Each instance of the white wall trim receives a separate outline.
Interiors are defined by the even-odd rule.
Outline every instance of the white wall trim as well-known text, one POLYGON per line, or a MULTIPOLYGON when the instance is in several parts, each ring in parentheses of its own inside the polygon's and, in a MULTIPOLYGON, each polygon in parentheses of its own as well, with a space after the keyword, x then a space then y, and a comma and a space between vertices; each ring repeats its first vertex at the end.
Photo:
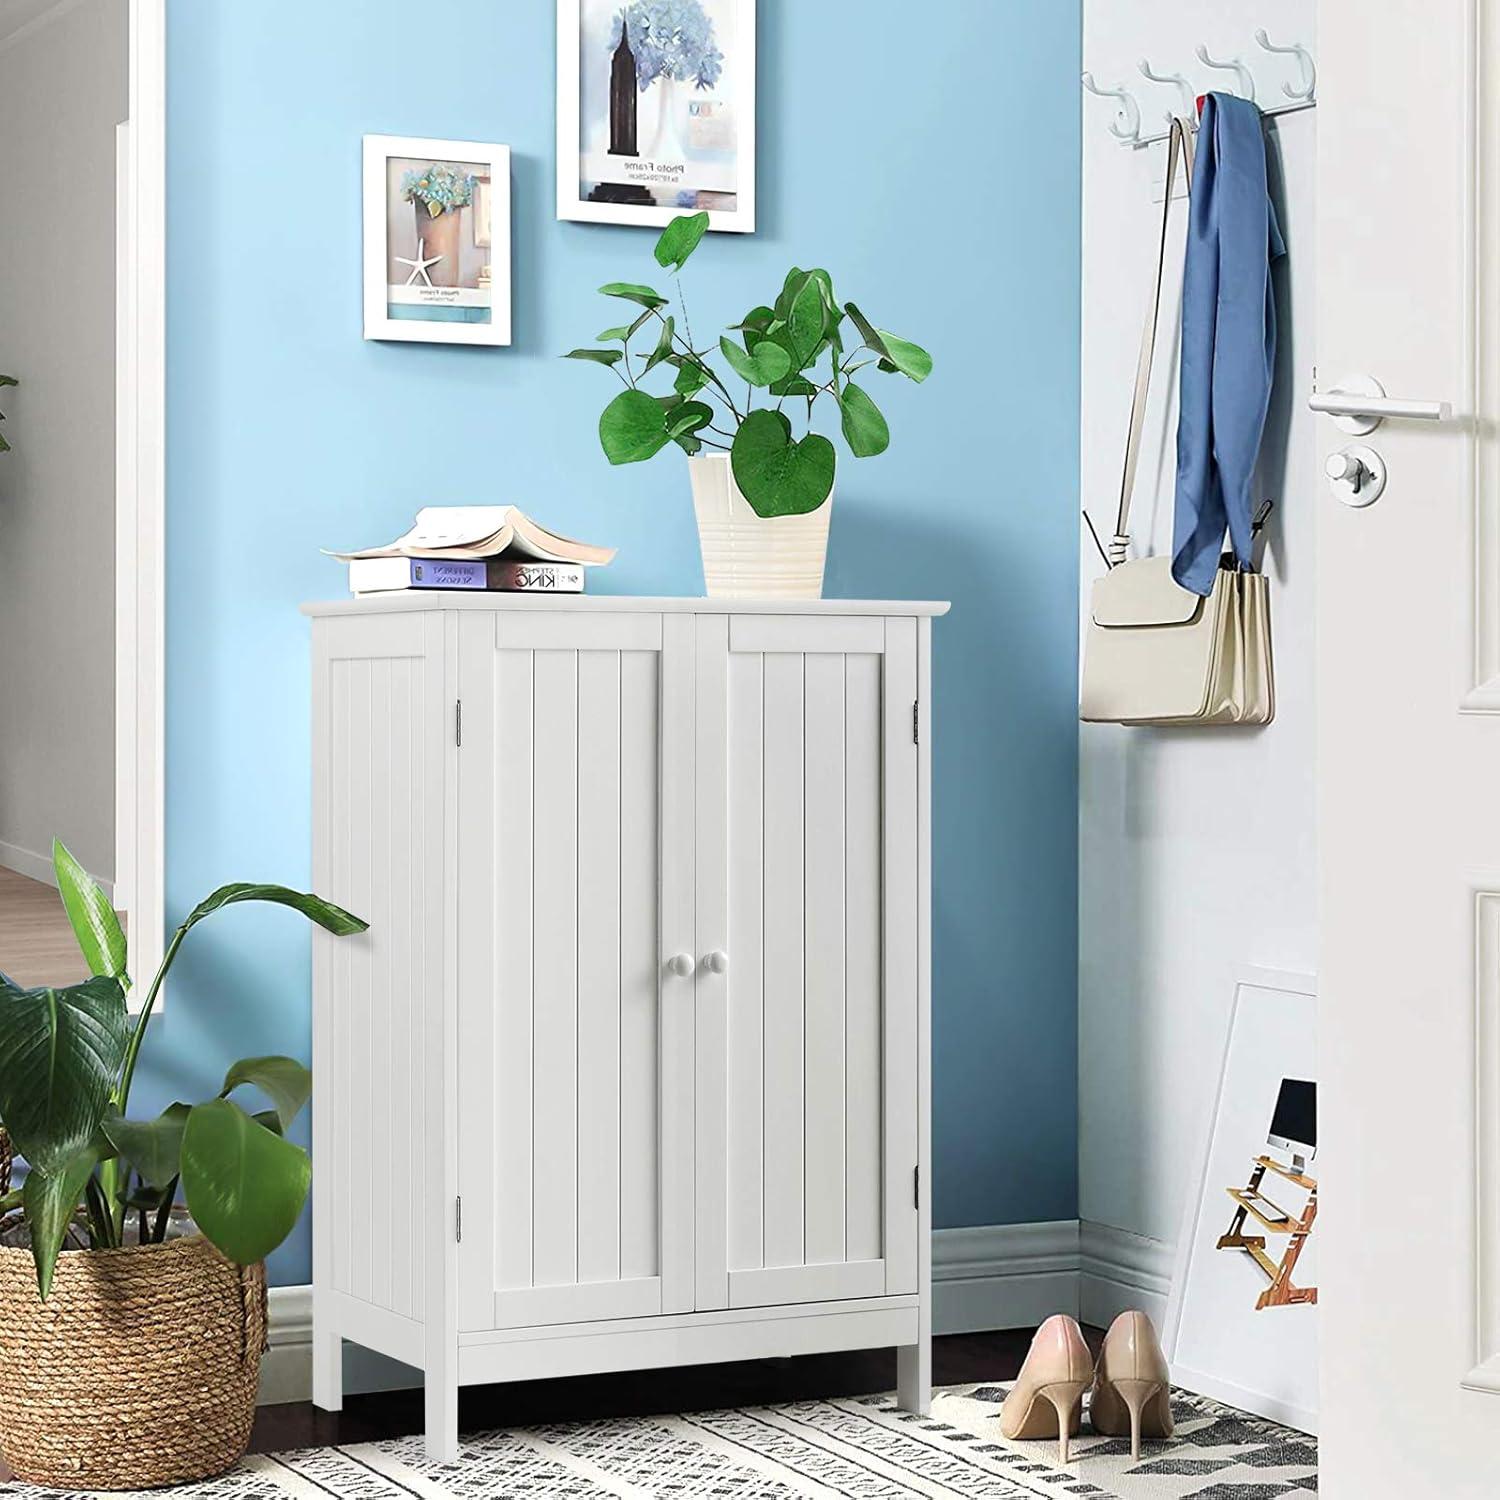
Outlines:
MULTIPOLYGON (((935 1335, 1034 1327, 1053 1313, 1066 1312, 1102 1327, 1129 1306, 1145 1310, 1160 1326, 1170 1285, 1173 1253, 1169 1245, 1104 1225, 1068 1220, 1015 1225, 937 1230, 932 1235, 933 1323, 935 1335)), ((312 1291, 308 1285, 273 1289, 270 1294, 269 1347, 261 1368, 260 1404, 308 1401, 311 1394, 312 1336, 312 1291)), ((346 1391, 351 1394, 419 1386, 420 1372, 347 1343, 344 1350, 346 1391)))
MULTIPOLYGON (((54 888, 58 887, 51 857, 9 842, 0 841, 0 867, 54 888)), ((95 876, 91 876, 103 890, 107 898, 113 901, 113 882, 95 876)))

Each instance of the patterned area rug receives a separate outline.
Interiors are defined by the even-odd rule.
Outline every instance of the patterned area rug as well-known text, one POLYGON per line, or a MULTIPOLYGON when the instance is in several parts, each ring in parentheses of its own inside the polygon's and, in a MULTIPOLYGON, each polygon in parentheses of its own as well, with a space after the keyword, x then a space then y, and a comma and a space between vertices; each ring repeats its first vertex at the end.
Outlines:
MULTIPOLYGON (((889 1395, 672 1416, 608 1419, 495 1432, 465 1439, 463 1461, 450 1467, 426 1462, 419 1437, 250 1458, 221 1479, 170 1492, 194 1500, 322 1500, 329 1495, 361 1500, 486 1500, 564 1497, 568 1500, 731 1497, 735 1500, 789 1500, 797 1495, 829 1500, 902 1500, 906 1497, 984 1497, 988 1500, 1032 1500, 1038 1496, 1088 1497, 1097 1500, 1264 1500, 1316 1492, 1316 1447, 1313 1439, 1186 1392, 1172 1393, 1178 1433, 1171 1441, 1147 1444, 1139 1463, 1130 1461, 1128 1441, 1095 1437, 1085 1425, 1066 1470, 1055 1466, 1056 1442, 1007 1443, 999 1437, 997 1416, 1005 1385, 953 1387, 936 1393, 932 1418, 918 1419, 896 1409, 889 1395)), ((34 1500, 56 1493, 14 1484, 3 1489, 34 1500)))

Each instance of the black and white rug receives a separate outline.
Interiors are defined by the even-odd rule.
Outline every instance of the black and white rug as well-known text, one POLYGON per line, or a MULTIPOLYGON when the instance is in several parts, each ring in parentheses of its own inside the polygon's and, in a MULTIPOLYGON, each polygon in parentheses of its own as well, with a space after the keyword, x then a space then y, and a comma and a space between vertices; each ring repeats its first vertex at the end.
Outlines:
MULTIPOLYGON (((460 1463, 438 1466, 425 1460, 420 1437, 253 1457, 220 1479, 170 1492, 196 1500, 324 1500, 331 1495, 356 1500, 499 1500, 503 1498, 576 1500, 731 1497, 735 1500, 903 1500, 907 1497, 983 1497, 987 1500, 1032 1500, 1038 1496, 1088 1497, 1097 1500, 1267 1500, 1317 1491, 1315 1440, 1192 1394, 1174 1390, 1175 1437, 1147 1445, 1140 1461, 1132 1464, 1127 1441, 1095 1437, 1085 1424, 1066 1470, 1056 1467, 1056 1442, 1007 1443, 998 1435, 998 1411, 1007 1387, 998 1384, 942 1389, 928 1419, 897 1411, 890 1396, 826 1400, 704 1413, 595 1420, 499 1431, 465 1439, 460 1463)), ((15 1484, 4 1488, 29 1500, 55 1493, 15 1484)))

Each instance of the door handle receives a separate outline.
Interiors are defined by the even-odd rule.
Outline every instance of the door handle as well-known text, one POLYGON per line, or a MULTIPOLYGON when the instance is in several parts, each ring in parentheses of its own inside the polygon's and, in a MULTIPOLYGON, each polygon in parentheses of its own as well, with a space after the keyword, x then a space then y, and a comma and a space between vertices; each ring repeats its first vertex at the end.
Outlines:
POLYGON ((728 957, 723 951, 716 950, 706 955, 703 960, 703 966, 710 972, 716 975, 722 975, 727 972, 728 964, 728 957))
POLYGON ((1431 421, 1446 421, 1452 418, 1452 405, 1445 401, 1421 401, 1389 397, 1380 382, 1369 376, 1354 376, 1343 379, 1329 391, 1312 393, 1308 401, 1309 410, 1334 417, 1344 430, 1361 435, 1369 434, 1386 418, 1431 421))
POLYGON ((680 953, 675 955, 667 961, 665 966, 670 973, 680 978, 690 977, 694 973, 695 965, 692 956, 686 953, 680 953))

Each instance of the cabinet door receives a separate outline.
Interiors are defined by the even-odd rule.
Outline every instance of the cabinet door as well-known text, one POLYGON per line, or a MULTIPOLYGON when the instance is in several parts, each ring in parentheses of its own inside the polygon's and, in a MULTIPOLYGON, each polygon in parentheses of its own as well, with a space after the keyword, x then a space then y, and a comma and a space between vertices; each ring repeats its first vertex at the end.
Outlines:
POLYGON ((692 1308, 692 981, 665 970, 664 958, 692 950, 692 619, 548 611, 465 612, 460 619, 461 746, 458 757, 459 1167, 464 1214, 460 1255, 460 1328, 474 1329, 632 1317, 692 1308))
POLYGON ((917 674, 915 622, 905 618, 750 615, 700 618, 697 623, 697 917, 700 958, 723 953, 725 962, 701 962, 697 977, 697 1185, 696 1304, 699 1308, 756 1306, 916 1292, 918 1219, 914 1193, 918 1157, 917 852, 918 766, 913 726, 917 674))

